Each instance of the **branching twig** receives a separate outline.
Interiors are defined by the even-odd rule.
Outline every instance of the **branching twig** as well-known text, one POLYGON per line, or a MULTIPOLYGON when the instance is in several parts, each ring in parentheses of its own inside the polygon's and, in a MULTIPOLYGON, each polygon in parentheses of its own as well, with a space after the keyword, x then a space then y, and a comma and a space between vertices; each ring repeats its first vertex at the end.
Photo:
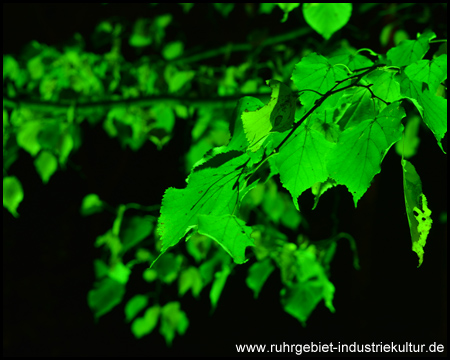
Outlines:
POLYGON ((297 129, 317 108, 321 106, 324 101, 329 97, 337 93, 348 89, 355 86, 363 86, 356 83, 369 73, 381 67, 385 67, 385 64, 381 64, 372 66, 365 71, 359 74, 355 75, 343 80, 337 81, 336 80, 336 84, 319 99, 315 103, 313 107, 295 124, 289 133, 282 141, 273 151, 272 154, 278 153, 280 149, 292 135, 297 129), (342 88, 335 90, 338 85, 352 79, 356 79, 356 81, 352 84, 345 86, 342 88))

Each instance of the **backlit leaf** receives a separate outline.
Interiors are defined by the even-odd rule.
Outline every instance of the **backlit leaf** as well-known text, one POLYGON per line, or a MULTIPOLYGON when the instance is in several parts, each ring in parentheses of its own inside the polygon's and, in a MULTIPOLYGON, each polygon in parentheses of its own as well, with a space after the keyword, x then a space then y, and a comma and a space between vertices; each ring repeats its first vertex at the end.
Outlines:
POLYGON ((303 13, 305 20, 313 29, 327 40, 337 31, 346 25, 351 16, 352 10, 352 3, 303 3, 303 13))
POLYGON ((341 134, 335 148, 328 157, 327 166, 330 176, 339 184, 345 185, 352 194, 356 208, 358 201, 367 190, 374 176, 381 171, 380 165, 384 157, 389 149, 396 141, 400 140, 403 127, 400 120, 406 115, 404 110, 397 101, 388 106, 377 116, 373 119, 365 120, 355 126, 350 127, 344 130, 341 134))
POLYGON ((294 121, 295 109, 295 98, 290 89, 284 84, 276 80, 271 80, 266 82, 272 89, 272 93, 270 102, 262 108, 255 111, 243 111, 242 116, 243 127, 249 145, 248 149, 254 153, 259 149, 270 132, 282 132, 291 128, 294 121))
POLYGON ((403 178, 405 201, 406 210, 409 224, 412 242, 412 250, 417 253, 419 259, 419 263, 418 267, 420 267, 423 261, 424 248, 430 230, 432 225, 431 212, 427 205, 427 200, 422 191, 422 185, 420 177, 416 171, 414 166, 407 160, 402 160, 403 172, 403 178))

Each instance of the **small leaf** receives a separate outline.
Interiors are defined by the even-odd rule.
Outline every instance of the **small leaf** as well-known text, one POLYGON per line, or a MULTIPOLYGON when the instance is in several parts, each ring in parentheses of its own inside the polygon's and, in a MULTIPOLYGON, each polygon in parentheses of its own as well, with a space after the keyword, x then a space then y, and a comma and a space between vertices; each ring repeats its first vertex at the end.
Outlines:
POLYGON ((136 338, 140 338, 147 334, 151 333, 157 324, 161 310, 159 306, 156 305, 146 310, 144 316, 136 319, 134 321, 132 324, 131 329, 136 338))
POLYGON ((303 6, 303 13, 305 20, 313 29, 327 40, 337 31, 347 24, 351 16, 352 10, 352 3, 305 3, 303 6))
POLYGON ((97 194, 88 194, 83 198, 81 207, 80 211, 82 216, 85 216, 93 214, 101 211, 103 208, 102 202, 97 194))
POLYGON ((165 46, 162 52, 163 56, 166 60, 171 60, 176 58, 182 55, 183 53, 183 43, 180 41, 175 41, 167 44, 165 46))
POLYGON ((223 263, 222 270, 215 273, 215 278, 212 285, 210 293, 210 298, 213 310, 216 308, 219 299, 222 291, 225 285, 226 281, 228 277, 231 272, 230 266, 226 264, 224 264, 223 263))
POLYGON ((52 153, 48 151, 42 151, 39 155, 34 162, 37 171, 41 177, 44 184, 48 182, 50 178, 57 169, 58 165, 58 161, 52 153))
POLYGON ((3 177, 3 205, 16 219, 19 215, 17 212, 17 208, 23 199, 24 195, 23 189, 20 181, 15 176, 3 177))
POLYGON ((148 302, 148 298, 147 296, 138 294, 129 300, 125 306, 125 309, 126 321, 129 322, 144 308, 147 306, 148 302))
POLYGON ((187 269, 181 272, 181 274, 179 277, 179 296, 183 296, 190 288, 193 296, 197 298, 203 286, 201 275, 199 271, 196 267, 191 266, 187 269))
POLYGON ((121 302, 123 297, 125 293, 125 285, 113 279, 109 278, 105 278, 105 279, 99 282, 94 283, 94 289, 89 291, 88 296, 88 304, 91 309, 94 313, 96 320, 103 315, 107 313, 113 309, 117 305, 121 302))
POLYGON ((246 279, 246 283, 249 288, 254 291, 254 299, 258 298, 260 292, 262 287, 268 278, 275 268, 272 264, 270 259, 267 258, 262 261, 258 261, 251 266, 248 271, 248 275, 246 279))

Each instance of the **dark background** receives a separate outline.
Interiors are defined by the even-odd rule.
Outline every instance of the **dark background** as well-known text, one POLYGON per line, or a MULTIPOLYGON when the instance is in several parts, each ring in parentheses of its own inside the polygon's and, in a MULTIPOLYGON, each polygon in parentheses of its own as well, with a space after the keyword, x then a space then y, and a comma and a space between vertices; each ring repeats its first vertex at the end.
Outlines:
MULTIPOLYGON (((447 211, 447 174, 446 157, 440 150, 432 133, 422 128, 419 153, 411 159, 421 177, 434 222, 426 247, 423 266, 417 270, 417 255, 412 251, 408 224, 405 212, 400 159, 393 149, 387 155, 371 187, 354 209, 352 197, 342 186, 325 193, 315 211, 311 211, 313 199, 309 193, 301 196, 299 205, 310 224, 309 237, 313 240, 320 240, 330 235, 332 207, 337 193, 340 198, 338 211, 339 231, 349 232, 356 240, 362 269, 357 271, 352 268, 352 254, 345 240, 341 241, 331 267, 331 280, 336 288, 334 303, 337 313, 331 314, 321 302, 303 327, 281 308, 279 296, 281 285, 278 271, 272 274, 256 301, 244 282, 250 262, 237 267, 229 278, 215 312, 210 315, 209 285, 197 301, 188 293, 179 301, 191 322, 186 334, 175 338, 172 348, 168 348, 157 330, 137 341, 124 321, 123 306, 133 295, 147 291, 138 269, 131 276, 123 302, 95 324, 86 297, 94 281, 93 261, 101 252, 93 246, 96 237, 111 227, 113 216, 105 212, 83 219, 79 214, 80 201, 87 193, 96 193, 112 206, 132 202, 148 205, 160 203, 164 190, 170 186, 181 188, 185 186, 185 174, 180 161, 186 150, 179 146, 189 130, 186 123, 178 119, 172 141, 159 153, 149 141, 137 152, 122 149, 117 139, 110 139, 100 125, 91 128, 85 120, 82 125, 83 143, 79 150, 71 154, 68 169, 54 173, 48 185, 43 185, 29 154, 23 151, 8 172, 22 180, 25 196, 19 208, 20 217, 16 219, 3 208, 3 354, 7 356, 62 356, 73 355, 96 356, 166 356, 236 355, 235 344, 295 344, 336 342, 365 344, 373 342, 427 344, 435 343, 447 345, 447 224, 439 221, 440 214, 447 211)), ((251 29, 267 27, 274 36, 304 25, 300 9, 294 10, 286 24, 279 24, 283 14, 276 8, 271 15, 250 16, 236 7, 227 20, 205 5, 196 5, 186 16, 178 5, 139 5, 3 4, 3 54, 17 55, 31 39, 53 46, 65 41, 78 31, 85 38, 88 52, 90 35, 101 20, 117 15, 132 23, 138 18, 171 12, 186 34, 186 47, 202 44, 205 48, 222 46, 229 41, 243 43, 251 29)), ((392 16, 377 17, 378 12, 393 4, 387 4, 360 15, 354 13, 348 26, 336 35, 348 39, 355 48, 368 47, 381 53, 379 37, 382 28, 392 20, 392 16)), ((428 23, 418 24, 413 17, 403 22, 403 27, 412 38, 429 25, 439 39, 446 38, 446 14, 430 5, 418 4, 412 12, 419 17, 426 9, 433 14, 428 23)), ((124 43, 123 54, 128 61, 136 61, 137 55, 124 43)), ((167 301, 176 300, 174 287, 167 287, 167 301)), ((166 41, 174 40, 175 35, 168 31, 166 41)), ((314 33, 310 36, 322 41, 319 35, 314 33)))

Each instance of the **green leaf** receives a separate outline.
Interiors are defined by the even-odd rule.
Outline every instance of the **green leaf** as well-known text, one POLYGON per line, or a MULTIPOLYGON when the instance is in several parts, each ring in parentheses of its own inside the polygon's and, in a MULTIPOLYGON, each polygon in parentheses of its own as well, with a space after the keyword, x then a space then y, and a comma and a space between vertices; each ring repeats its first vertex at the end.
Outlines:
POLYGON ((126 224, 126 225, 121 227, 121 231, 120 236, 123 245, 122 252, 123 253, 134 247, 151 234, 153 227, 153 223, 156 219, 152 216, 148 215, 149 216, 135 216, 130 219, 126 224))
POLYGON ((421 60, 414 63, 406 67, 404 71, 410 81, 416 82, 420 82, 425 83, 429 91, 433 94, 435 94, 437 90, 440 83, 447 79, 447 54, 443 54, 438 57, 431 60, 421 60))
POLYGON ((352 3, 303 3, 303 13, 305 20, 313 29, 327 40, 337 31, 346 25, 351 16, 352 10, 352 3))
MULTIPOLYGON (((179 271, 181 266, 182 256, 176 256, 171 253, 169 253, 162 257, 156 262, 154 267, 148 270, 156 270, 159 279, 164 283, 169 284, 176 280, 179 275, 179 271)), ((147 276, 150 274, 146 274, 147 276)))
POLYGON ((289 244, 292 251, 292 261, 285 262, 296 279, 286 284, 281 293, 281 301, 285 311, 297 319, 305 326, 306 321, 319 302, 323 299, 326 305, 331 312, 335 312, 332 302, 335 289, 333 284, 328 280, 323 267, 317 259, 315 253, 315 248, 313 245, 304 250, 299 249, 294 250, 293 244, 289 244))
POLYGON ((413 156, 417 153, 417 149, 420 143, 420 139, 418 136, 419 128, 421 121, 420 117, 416 115, 408 116, 405 128, 404 135, 400 141, 395 144, 395 149, 398 154, 404 158, 407 159, 413 156))
POLYGON ((187 329, 189 325, 189 321, 187 317, 185 312, 180 310, 180 302, 168 302, 161 310, 161 319, 160 332, 164 337, 168 346, 172 346, 171 345, 177 331, 179 335, 183 335, 187 329))
POLYGON ((245 254, 245 248, 248 246, 254 246, 253 240, 250 236, 252 232, 252 228, 245 225, 245 222, 233 215, 228 214, 223 216, 201 215, 198 216, 198 232, 203 235, 209 236, 219 244, 233 259, 238 264, 246 263, 245 254))
POLYGON ((280 174, 280 179, 284 187, 291 193, 296 209, 299 210, 298 201, 298 197, 307 189, 317 182, 324 182, 328 177, 328 173, 325 160, 328 153, 336 145, 326 140, 321 133, 313 129, 304 122, 285 143, 281 148, 279 154, 274 158, 280 174))
POLYGON ((246 283, 249 288, 254 291, 254 299, 258 298, 260 292, 264 284, 268 278, 275 268, 272 264, 270 258, 267 258, 262 261, 258 261, 251 266, 248 271, 248 275, 246 279, 246 283))
POLYGON ((212 285, 210 293, 210 298, 213 310, 216 308, 219 299, 226 282, 227 279, 231 272, 231 267, 227 264, 223 264, 222 269, 222 270, 215 273, 215 278, 212 285))
POLYGON ((364 120, 375 118, 386 105, 379 100, 373 97, 368 89, 364 87, 356 87, 344 91, 336 107, 342 109, 343 113, 338 122, 341 130, 347 128, 356 126, 364 120))
POLYGON ((371 119, 365 120, 355 126, 350 127, 343 131, 334 150, 330 154, 327 161, 327 167, 331 177, 339 184, 345 185, 352 194, 356 208, 358 201, 368 189, 373 178, 377 174, 381 171, 380 165, 384 157, 389 149, 396 141, 400 140, 403 127, 401 120, 405 115, 404 109, 400 107, 400 103, 396 102, 388 106, 377 116, 372 121, 371 119))
POLYGON ((271 80, 266 82, 272 89, 271 101, 263 107, 255 111, 243 111, 242 116, 243 127, 249 145, 248 149, 254 153, 260 148, 264 141, 271 132, 282 132, 291 128, 294 121, 295 109, 295 98, 290 89, 284 84, 276 80, 271 80))
POLYGON ((184 44, 180 41, 175 41, 169 43, 164 46, 162 53, 163 57, 167 60, 171 60, 181 56, 183 53, 184 44))
POLYGON ((242 116, 244 112, 253 112, 260 109, 265 106, 259 99, 248 96, 240 98, 233 113, 232 118, 232 126, 230 127, 230 131, 232 135, 232 138, 227 146, 229 150, 234 150, 243 151, 247 148, 248 144, 243 127, 242 116))
POLYGON ((94 289, 90 290, 87 297, 88 303, 89 306, 94 313, 96 320, 113 309, 117 305, 121 302, 123 297, 125 293, 125 285, 113 279, 109 278, 106 278, 101 281, 94 283, 94 289))
POLYGON ((399 100, 403 97, 400 92, 400 85, 396 78, 396 71, 391 71, 388 69, 377 69, 364 77, 364 80, 367 80, 369 84, 372 84, 371 89, 374 95, 375 95, 387 102, 394 102, 399 100))
POLYGON ((157 305, 156 305, 147 309, 143 317, 138 318, 134 320, 132 324, 131 329, 136 338, 140 338, 147 334, 151 333, 156 326, 161 312, 161 308, 157 305))
POLYGON ((103 207, 103 202, 102 202, 97 194, 88 194, 83 198, 82 203, 80 210, 80 212, 82 216, 86 216, 102 211, 103 207))
POLYGON ((416 171, 414 166, 407 160, 402 160, 403 172, 403 180, 406 210, 409 224, 412 242, 412 250, 417 253, 419 259, 419 263, 418 267, 420 267, 423 261, 424 248, 430 230, 432 225, 431 212, 427 205, 427 200, 422 191, 422 185, 420 177, 416 171))
POLYGON ((41 146, 38 140, 39 131, 40 132, 44 125, 41 121, 27 121, 22 124, 17 131, 17 135, 16 140, 17 140, 17 144, 30 153, 33 157, 37 155, 41 148, 41 146))
POLYGON ((3 177, 3 205, 16 219, 19 215, 17 212, 17 208, 22 201, 24 197, 23 189, 20 181, 14 176, 3 177))
POLYGON ((144 295, 137 294, 129 300, 125 306, 125 309, 126 321, 129 322, 143 309, 147 306, 148 302, 148 297, 144 295))
POLYGON ((340 66, 333 65, 324 57, 315 53, 312 53, 305 57, 296 65, 291 78, 300 92, 300 99, 303 106, 307 109, 313 106, 315 101, 322 96, 311 91, 302 91, 305 90, 312 90, 324 94, 334 86, 335 86, 336 82, 347 78, 347 72, 340 66))
POLYGON ((39 173, 44 184, 48 182, 50 178, 57 169, 58 165, 58 161, 52 153, 48 151, 42 151, 36 159, 35 158, 34 164, 38 173, 39 173))
POLYGON ((447 55, 444 54, 430 61, 425 59, 407 67, 401 77, 401 91, 404 96, 411 100, 418 110, 426 124, 434 134, 440 148, 445 152, 442 147, 441 140, 447 131, 447 100, 439 96, 435 95, 439 84, 447 78, 447 55), (422 86, 425 83, 427 87, 422 86))
POLYGON ((399 45, 391 49, 387 52, 386 56, 390 63, 390 65, 399 66, 405 66, 413 63, 417 61, 422 59, 429 49, 429 41, 435 38, 436 36, 433 32, 428 31, 418 36, 418 40, 406 40, 402 41, 399 45))
POLYGON ((169 87, 169 93, 174 93, 181 89, 183 86, 191 81, 195 75, 195 71, 192 70, 180 71, 173 65, 170 64, 166 66, 164 73, 164 77, 169 87))
POLYGON ((196 167, 187 179, 188 184, 185 189, 179 189, 171 188, 167 189, 162 200, 161 215, 158 221, 158 232, 161 236, 162 245, 161 254, 165 252, 169 247, 176 245, 187 232, 198 225, 198 216, 203 214, 217 216, 233 213, 237 203, 237 187, 244 164, 248 162, 249 156, 236 151, 232 151, 224 154, 219 154, 205 163, 196 167))
POLYGON ((326 140, 332 143, 336 143, 340 135, 341 131, 339 127, 333 120, 333 113, 335 109, 327 109, 324 111, 315 111, 312 116, 313 122, 312 120, 311 129, 315 130, 323 134, 326 140))
POLYGON ((203 287, 203 283, 201 275, 199 271, 196 267, 190 266, 189 268, 181 272, 179 279, 179 297, 183 296, 190 288, 193 296, 197 298, 203 287))
POLYGON ((125 285, 128 281, 131 271, 128 267, 121 262, 118 262, 110 268, 109 273, 109 277, 119 282, 120 283, 125 285))

